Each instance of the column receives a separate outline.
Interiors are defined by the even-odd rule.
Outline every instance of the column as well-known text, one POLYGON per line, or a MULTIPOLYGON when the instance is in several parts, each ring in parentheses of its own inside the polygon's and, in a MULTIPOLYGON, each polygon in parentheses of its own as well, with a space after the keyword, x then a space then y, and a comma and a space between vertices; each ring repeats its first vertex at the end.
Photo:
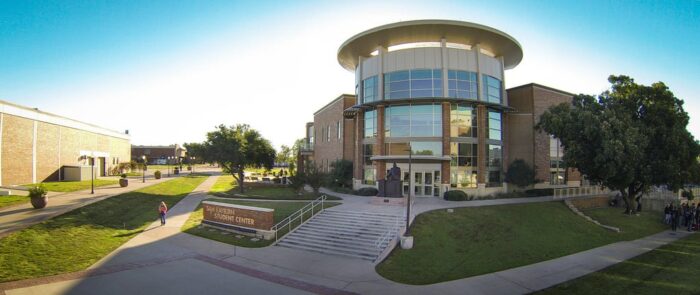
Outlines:
POLYGON ((388 51, 389 50, 385 47, 381 46, 377 48, 378 54, 377 58, 378 60, 378 69, 379 67, 378 76, 377 83, 378 83, 377 87, 378 91, 378 98, 374 98, 380 100, 384 100, 384 66, 383 59, 384 61, 384 56, 388 51))
MULTIPOLYGON (((450 146, 450 123, 451 119, 450 117, 451 111, 449 102, 443 102, 442 105, 442 152, 443 156, 449 156, 451 151, 450 146)), ((450 182, 450 161, 446 161, 442 160, 441 163, 441 182, 443 185, 443 192, 445 188, 445 185, 449 186, 450 182)))
POLYGON ((478 43, 471 47, 474 52, 475 56, 477 73, 477 97, 479 101, 483 101, 484 99, 483 94, 482 75, 480 65, 480 46, 478 43))
MULTIPOLYGON (((377 105, 377 132, 376 143, 374 147, 374 155, 385 155, 385 143, 384 145, 385 137, 385 130, 384 126, 385 114, 385 105, 377 105)), ((384 160, 379 161, 375 161, 376 165, 375 166, 377 170, 377 180, 386 179, 386 164, 384 160)))
POLYGON ((487 156, 486 133, 487 135, 487 108, 483 105, 477 105, 477 119, 478 123, 477 128, 478 137, 477 168, 478 172, 477 176, 477 180, 478 186, 485 186, 486 180, 486 175, 488 172, 486 168, 487 156))
POLYGON ((354 119, 356 128, 355 129, 354 139, 355 149, 355 156, 353 162, 354 174, 353 172, 354 183, 359 185, 363 179, 363 170, 364 166, 363 159, 364 156, 363 151, 364 116, 364 111, 358 111, 354 119))
POLYGON ((449 96, 448 81, 448 50, 446 46, 446 39, 442 37, 441 42, 441 65, 443 80, 442 87, 443 85, 443 97, 447 97, 449 96))

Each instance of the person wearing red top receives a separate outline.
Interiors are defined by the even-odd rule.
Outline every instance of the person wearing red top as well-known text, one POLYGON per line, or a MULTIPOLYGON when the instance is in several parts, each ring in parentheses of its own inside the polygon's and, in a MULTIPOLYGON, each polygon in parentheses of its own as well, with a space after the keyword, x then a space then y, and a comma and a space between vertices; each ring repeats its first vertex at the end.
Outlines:
POLYGON ((159 211, 161 223, 161 225, 165 225, 166 221, 166 214, 168 210, 167 205, 163 202, 161 202, 159 207, 159 211))

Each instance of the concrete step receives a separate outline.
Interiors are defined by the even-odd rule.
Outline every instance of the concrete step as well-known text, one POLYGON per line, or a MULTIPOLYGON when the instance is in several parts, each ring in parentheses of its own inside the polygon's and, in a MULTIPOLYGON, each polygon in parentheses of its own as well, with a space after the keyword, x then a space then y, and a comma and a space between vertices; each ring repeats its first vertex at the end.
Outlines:
POLYGON ((305 226, 302 228, 297 229, 297 231, 301 230, 304 232, 313 232, 324 235, 329 236, 335 236, 352 239, 360 239, 375 240, 381 237, 384 234, 374 233, 367 233, 356 231, 347 231, 329 227, 328 228, 320 227, 305 226))
POLYGON ((357 258, 370 261, 374 261, 376 258, 376 256, 372 256, 355 254, 342 252, 338 252, 322 248, 310 247, 303 245, 285 243, 282 241, 277 244, 278 246, 290 248, 315 252, 326 254, 328 255, 341 256, 353 258, 357 258))
POLYGON ((317 226, 331 228, 336 228, 342 230, 357 231, 361 231, 371 233, 384 233, 393 226, 377 227, 379 226, 367 226, 355 225, 340 223, 325 222, 322 220, 313 220, 306 224, 312 226, 317 226))
POLYGON ((323 213, 327 215, 341 216, 348 217, 356 217, 369 218, 379 220, 392 220, 396 218, 402 218, 402 215, 395 215, 376 213, 366 212, 344 211, 324 210, 323 213))
POLYGON ((357 226, 379 226, 384 227, 388 225, 401 224, 402 219, 386 221, 382 220, 377 220, 363 219, 359 220, 350 218, 346 218, 335 216, 322 215, 318 216, 316 220, 320 220, 339 223, 349 224, 357 226))
POLYGON ((298 236, 310 239, 315 239, 329 241, 334 241, 364 246, 374 246, 378 238, 374 238, 370 239, 366 238, 346 237, 335 235, 330 235, 316 232, 312 231, 303 231, 301 232, 294 232, 293 236, 298 236))
POLYGON ((293 233, 297 233, 309 236, 312 236, 320 238, 332 238, 340 240, 347 240, 359 242, 370 243, 374 243, 381 236, 359 236, 350 234, 342 235, 336 233, 338 232, 329 232, 319 231, 307 229, 301 229, 301 228, 293 233))
MULTIPOLYGON (((292 235, 285 240, 288 242, 293 242, 304 243, 310 245, 314 245, 321 248, 340 248, 355 251, 359 253, 373 253, 377 252, 385 247, 378 247, 373 244, 375 243, 367 244, 362 244, 362 245, 347 243, 347 241, 336 241, 321 239, 311 238, 311 239, 297 235, 292 235)), ((381 244, 387 244, 386 242, 381 244)))

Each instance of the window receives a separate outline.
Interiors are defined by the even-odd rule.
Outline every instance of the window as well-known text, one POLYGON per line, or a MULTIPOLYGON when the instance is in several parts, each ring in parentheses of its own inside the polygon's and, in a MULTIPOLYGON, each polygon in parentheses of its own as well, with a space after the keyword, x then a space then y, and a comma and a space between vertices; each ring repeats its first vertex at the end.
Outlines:
MULTIPOLYGON (((411 151, 413 155, 435 156, 442 156, 442 142, 436 142, 430 141, 426 142, 420 141, 411 141, 410 143, 411 151)), ((385 143, 386 155, 409 155, 409 143, 405 142, 398 143, 385 143)))
POLYGON ((331 126, 329 125, 327 125, 326 132, 326 142, 330 142, 330 141, 331 135, 330 137, 331 130, 331 126))
POLYGON ((469 143, 451 143, 451 147, 450 156, 451 156, 450 179, 451 187, 470 188, 477 188, 477 167, 478 145, 469 143))
POLYGON ((404 105, 385 107, 385 137, 437 137, 442 136, 442 109, 440 104, 424 104, 420 105, 404 105))
POLYGON ((371 158, 373 155, 373 144, 364 144, 363 147, 363 162, 365 166, 372 165, 372 161, 371 158))
POLYGON ((313 126, 309 126, 308 135, 309 133, 309 143, 312 147, 314 143, 314 128, 313 126))
POLYGON ((560 141, 552 136, 550 136, 549 152, 550 160, 550 185, 560 185, 566 183, 566 168, 563 163, 563 149, 560 141))
POLYGON ((369 111, 365 112, 364 125, 364 136, 365 138, 376 137, 377 133, 376 119, 376 115, 377 111, 375 110, 371 110, 373 111, 369 111))
POLYGON ((464 104, 451 104, 450 129, 450 137, 468 137, 477 138, 477 114, 475 109, 471 106, 464 104))
POLYGON ((502 140, 502 130, 501 117, 501 113, 497 111, 489 110, 488 113, 488 122, 487 120, 488 126, 488 139, 497 140, 502 140))
POLYGON ((502 147, 499 145, 494 145, 490 144, 486 145, 487 151, 487 168, 488 172, 487 177, 487 186, 501 186, 502 162, 502 147))
POLYGON ((402 99, 428 97, 442 97, 442 69, 415 69, 406 71, 397 71, 384 74, 384 95, 385 99, 402 99))
POLYGON ((362 83, 363 87, 362 100, 363 103, 368 103, 373 102, 379 100, 378 93, 378 78, 376 75, 363 80, 362 83))
POLYGON ((448 70, 448 97, 455 98, 473 99, 477 100, 477 73, 473 72, 462 71, 452 70, 448 70))
POLYGON ((341 121, 337 121, 337 129, 336 127, 337 133, 337 137, 338 141, 341 141, 342 137, 342 128, 341 121))
POLYGON ((374 168, 364 168, 364 174, 363 183, 369 185, 374 185, 376 182, 376 169, 374 168))
POLYGON ((497 103, 502 103, 501 81, 491 76, 483 75, 483 87, 484 89, 483 94, 484 98, 482 98, 488 102, 497 103))

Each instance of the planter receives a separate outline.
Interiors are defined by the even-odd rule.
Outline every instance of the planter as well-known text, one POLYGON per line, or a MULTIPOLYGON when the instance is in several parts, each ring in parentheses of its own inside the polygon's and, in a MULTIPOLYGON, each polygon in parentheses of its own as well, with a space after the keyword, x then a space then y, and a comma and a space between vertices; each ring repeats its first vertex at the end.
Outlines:
POLYGON ((191 171, 192 169, 191 165, 190 167, 189 165, 187 168, 188 171, 191 171))
POLYGON ((119 179, 119 183, 120 187, 127 187, 128 185, 128 179, 124 178, 120 178, 122 179, 119 179))
POLYGON ((400 244, 402 249, 404 249, 409 250, 407 249, 412 249, 413 245, 413 236, 402 236, 400 239, 400 244))
POLYGON ((159 174, 154 174, 155 179, 160 179, 161 178, 161 174, 157 173, 159 174))
POLYGON ((175 175, 179 175, 180 169, 178 168, 174 168, 174 173, 175 175))
POLYGON ((30 201, 32 205, 35 209, 40 209, 46 207, 46 206, 48 202, 48 198, 45 194, 43 197, 32 197, 31 196, 30 201))

